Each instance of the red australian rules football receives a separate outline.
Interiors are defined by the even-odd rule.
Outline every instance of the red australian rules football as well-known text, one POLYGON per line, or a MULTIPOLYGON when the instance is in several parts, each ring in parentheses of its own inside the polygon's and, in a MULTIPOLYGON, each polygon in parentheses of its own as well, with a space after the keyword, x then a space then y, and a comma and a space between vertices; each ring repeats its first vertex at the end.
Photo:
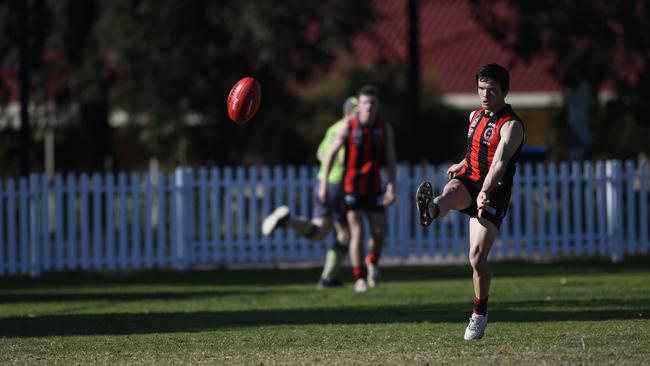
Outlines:
POLYGON ((261 99, 261 88, 259 83, 254 78, 246 77, 238 81, 232 88, 227 99, 227 104, 228 114, 231 120, 237 123, 244 123, 251 119, 256 113, 259 107, 261 99))

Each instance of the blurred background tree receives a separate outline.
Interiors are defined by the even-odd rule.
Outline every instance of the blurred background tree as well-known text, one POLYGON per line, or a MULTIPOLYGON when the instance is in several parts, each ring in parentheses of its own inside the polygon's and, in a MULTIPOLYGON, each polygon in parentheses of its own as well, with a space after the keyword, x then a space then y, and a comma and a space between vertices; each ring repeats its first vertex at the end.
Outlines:
MULTIPOLYGON (((299 102, 287 86, 325 72, 335 61, 340 52, 349 49, 352 36, 373 19, 367 1, 343 2, 331 0, 285 1, 278 3, 244 0, 219 2, 195 0, 182 2, 143 0, 88 1, 84 0, 42 1, 26 0, 29 8, 30 26, 31 85, 33 106, 50 106, 50 115, 34 114, 36 146, 41 149, 42 136, 51 119, 56 127, 57 171, 144 168, 151 157, 156 157, 166 165, 189 164, 293 163, 304 161, 303 156, 312 150, 296 132, 295 111, 299 102), (253 76, 259 80, 263 89, 263 103, 256 119, 249 125, 238 126, 226 119, 225 102, 230 87, 242 76, 253 76), (113 132, 109 125, 110 113, 121 112, 117 117, 124 125, 113 132), (117 161, 110 165, 111 156, 117 161)), ((18 69, 19 24, 17 18, 21 0, 12 0, 0 4, 0 49, 3 55, 3 73, 11 83, 18 69)), ((8 142, 0 147, 0 155, 12 162, 16 153, 15 130, 4 129, 1 138, 8 142)), ((11 89, 3 82, 0 95, 4 112, 10 104, 11 89)), ((42 150, 33 157, 35 171, 43 170, 42 150)), ((17 174, 16 164, 2 164, 2 174, 17 174)))
MULTIPOLYGON (((3 82, 0 83, 0 116, 5 120, 7 125, 13 127, 0 129, 0 159, 2 172, 16 175, 21 171, 20 156, 20 135, 18 130, 20 126, 20 119, 9 110, 13 97, 15 100, 20 82, 20 43, 22 31, 21 25, 22 1, 13 0, 0 2, 0 55, 2 55, 2 61, 0 65, 0 76, 3 82), (10 90, 6 85, 14 85, 14 91, 10 90)), ((49 31, 52 27, 49 3, 43 1, 37 2, 27 2, 26 7, 28 15, 27 21, 30 26, 27 30, 29 36, 26 40, 26 48, 29 63, 33 72, 31 76, 32 93, 31 98, 34 104, 43 104, 46 99, 46 89, 42 87, 47 79, 45 69, 46 65, 43 53, 47 46, 49 31)), ((32 150, 28 160, 34 161, 38 159, 36 151, 32 150)))
MULTIPOLYGON (((26 1, 29 24, 28 34, 30 79, 30 106, 33 141, 31 155, 33 170, 41 172, 44 168, 44 141, 50 133, 56 142, 54 150, 47 152, 57 156, 57 170, 102 170, 105 166, 105 160, 111 156, 111 130, 109 124, 109 107, 107 97, 110 75, 105 72, 102 56, 97 51, 97 45, 93 30, 98 18, 100 1, 68 0, 52 1, 26 1)), ((20 31, 18 23, 21 0, 11 0, 0 3, 0 51, 3 56, 2 68, 5 82, 0 84, 1 105, 6 118, 11 119, 7 112, 11 104, 11 94, 19 87, 10 88, 20 67, 18 59, 20 31)), ((12 128, 5 128, 0 133, 1 145, 0 156, 12 156, 12 159, 3 159, 2 172, 6 174, 16 174, 18 170, 13 162, 18 154, 18 141, 12 128)))
MULTIPOLYGON (((355 36, 367 31, 377 15, 373 14, 373 0, 345 2, 333 0, 289 0, 276 3, 247 0, 206 1, 104 0, 24 0, 28 10, 33 140, 31 155, 33 171, 44 171, 46 156, 56 156, 56 171, 144 170, 153 157, 166 169, 182 164, 193 165, 284 164, 315 163, 314 151, 327 126, 340 117, 341 102, 368 82, 380 87, 383 118, 395 126, 399 161, 419 162, 424 159, 436 163, 461 159, 467 115, 444 105, 435 75, 422 73, 419 92, 413 87, 413 68, 396 58, 362 66, 349 60, 355 36), (262 103, 257 116, 247 124, 236 125, 227 119, 225 100, 231 85, 244 76, 256 77, 262 85, 262 103), (412 96, 418 94, 420 114, 412 112, 412 96), (45 153, 47 142, 54 140, 54 154, 45 153), (437 138, 443 133, 451 138, 437 138)), ((550 54, 554 56, 553 76, 570 92, 587 80, 592 99, 590 127, 595 157, 636 158, 639 152, 648 152, 650 125, 647 121, 650 75, 648 69, 649 51, 648 0, 622 2, 470 0, 478 22, 501 44, 515 52, 512 65, 550 54), (603 106, 595 102, 601 85, 610 85, 616 97, 603 106)), ((23 0, 8 0, 0 3, 0 48, 1 56, 0 111, 5 118, 15 97, 19 58, 19 10, 23 0)), ((18 133, 14 127, 0 127, 0 175, 18 175, 18 133)), ((417 0, 404 1, 410 19, 417 19, 417 0)), ((564 118, 558 118, 558 130, 566 129, 564 118)), ((418 43, 404 37, 404 45, 418 43)))
POLYGON ((287 87, 290 83, 302 82, 329 68, 340 51, 350 47, 351 35, 361 30, 366 22, 372 20, 367 1, 342 2, 331 0, 297 0, 277 2, 262 2, 251 0, 162 2, 153 0, 133 1, 111 1, 96 30, 104 50, 116 64, 120 74, 111 93, 112 106, 126 111, 130 122, 146 121, 146 128, 139 128, 139 137, 153 153, 169 164, 187 164, 294 163, 303 161, 303 157, 312 150, 296 132, 298 124, 295 115, 299 102, 287 87), (262 103, 256 118, 247 125, 236 125, 226 119, 225 101, 231 86, 240 78, 251 75, 260 81, 262 88, 262 103))

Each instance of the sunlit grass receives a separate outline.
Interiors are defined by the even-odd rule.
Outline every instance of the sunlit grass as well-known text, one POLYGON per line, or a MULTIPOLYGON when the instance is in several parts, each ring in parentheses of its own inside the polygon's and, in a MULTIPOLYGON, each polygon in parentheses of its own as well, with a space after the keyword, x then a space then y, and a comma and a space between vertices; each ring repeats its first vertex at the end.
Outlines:
POLYGON ((318 290, 314 287, 319 270, 254 270, 185 272, 91 273, 48 274, 39 279, 3 278, 0 284, 0 364, 33 364, 107 363, 114 364, 316 364, 337 365, 360 364, 550 364, 632 364, 650 364, 650 259, 638 258, 625 263, 581 262, 553 264, 501 263, 493 265, 494 277, 490 303, 490 321, 484 340, 466 343, 462 337, 471 308, 472 293, 469 266, 445 266, 402 268, 384 268, 382 287, 364 294, 355 294, 350 283, 342 289, 318 290))

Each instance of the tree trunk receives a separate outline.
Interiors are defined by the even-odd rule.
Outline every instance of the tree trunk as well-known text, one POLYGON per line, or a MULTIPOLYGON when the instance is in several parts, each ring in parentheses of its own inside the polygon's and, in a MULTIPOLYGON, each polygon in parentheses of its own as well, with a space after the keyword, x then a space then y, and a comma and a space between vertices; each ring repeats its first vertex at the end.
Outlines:
POLYGON ((104 101, 94 101, 92 102, 82 102, 80 108, 81 123, 83 127, 81 146, 83 146, 81 166, 86 170, 95 171, 103 171, 113 168, 105 164, 112 158, 112 133, 108 117, 108 104, 104 101))

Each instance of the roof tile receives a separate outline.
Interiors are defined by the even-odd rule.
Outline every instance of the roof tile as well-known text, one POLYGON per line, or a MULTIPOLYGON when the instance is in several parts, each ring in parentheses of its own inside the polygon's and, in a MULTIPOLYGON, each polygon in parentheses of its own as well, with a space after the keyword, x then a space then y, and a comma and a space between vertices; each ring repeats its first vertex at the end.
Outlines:
MULTIPOLYGON (((442 93, 475 93, 474 71, 480 66, 487 63, 495 62, 510 68, 511 77, 511 90, 521 92, 561 91, 560 85, 554 81, 548 71, 552 60, 550 56, 536 59, 527 64, 518 61, 513 67, 509 67, 514 54, 499 45, 472 18, 469 0, 422 0, 420 4, 419 15, 421 58, 420 62, 423 74, 434 73, 442 93)), ((407 0, 377 0, 373 2, 376 18, 372 25, 364 32, 356 37, 353 57, 364 65, 380 60, 396 60, 407 61, 407 37, 408 33, 407 0)))

